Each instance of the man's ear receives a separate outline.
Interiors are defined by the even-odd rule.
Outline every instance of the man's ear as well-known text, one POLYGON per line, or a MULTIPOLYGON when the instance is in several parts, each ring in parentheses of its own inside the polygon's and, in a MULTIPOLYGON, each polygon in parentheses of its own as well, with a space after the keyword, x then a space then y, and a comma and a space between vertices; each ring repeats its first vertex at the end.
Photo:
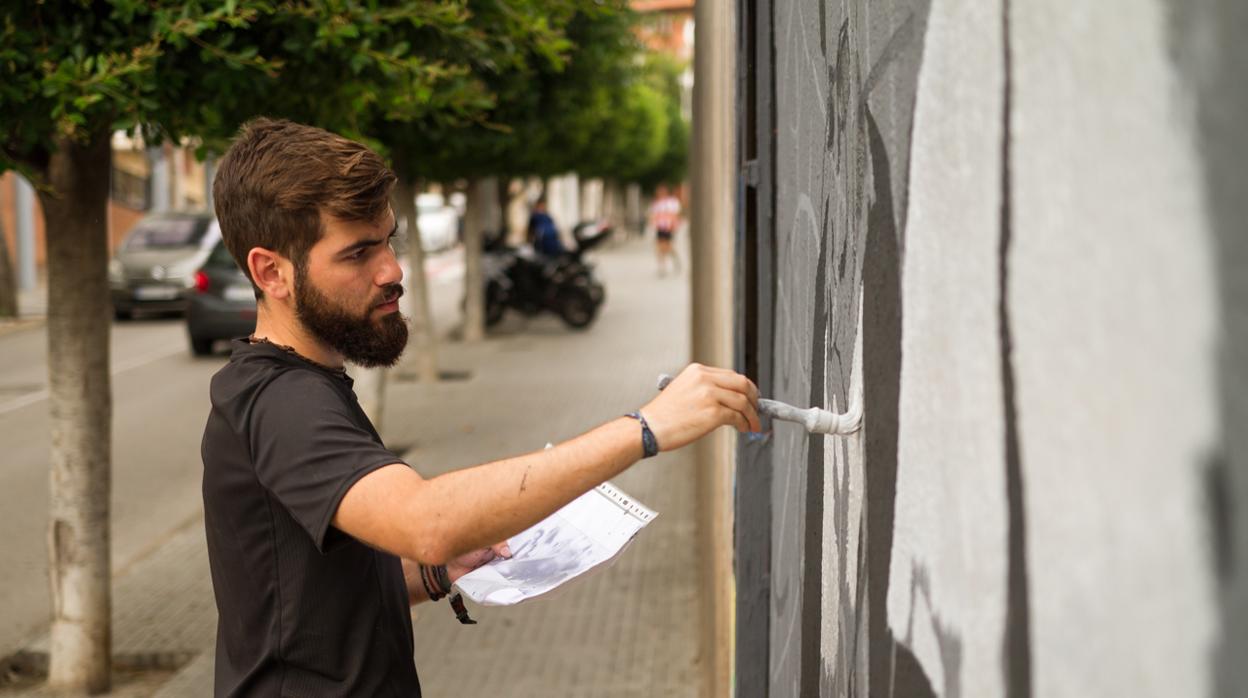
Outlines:
POLYGON ((266 298, 284 299, 293 294, 293 266, 288 260, 278 253, 261 247, 254 247, 249 251, 247 259, 250 274, 254 282, 262 292, 266 298))

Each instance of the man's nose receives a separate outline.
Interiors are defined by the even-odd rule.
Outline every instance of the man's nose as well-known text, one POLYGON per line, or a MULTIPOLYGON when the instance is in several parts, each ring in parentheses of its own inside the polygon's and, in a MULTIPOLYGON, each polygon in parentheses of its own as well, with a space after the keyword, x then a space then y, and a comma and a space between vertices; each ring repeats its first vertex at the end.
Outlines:
POLYGON ((387 248, 384 253, 381 266, 375 277, 374 282, 377 286, 385 286, 394 283, 398 283, 402 281, 403 277, 403 272, 401 267, 398 262, 397 257, 393 249, 387 248))

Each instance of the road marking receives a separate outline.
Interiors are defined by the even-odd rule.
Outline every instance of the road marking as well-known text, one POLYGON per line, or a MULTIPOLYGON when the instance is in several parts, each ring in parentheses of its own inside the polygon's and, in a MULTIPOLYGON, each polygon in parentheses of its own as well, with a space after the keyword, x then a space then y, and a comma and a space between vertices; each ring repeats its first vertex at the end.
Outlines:
MULTIPOLYGON (((115 363, 110 373, 111 377, 185 351, 185 347, 177 347, 175 348, 167 348, 121 362, 115 363)), ((45 388, 5 403, 0 404, 0 416, 37 403, 48 398, 50 394, 49 389, 45 388)))

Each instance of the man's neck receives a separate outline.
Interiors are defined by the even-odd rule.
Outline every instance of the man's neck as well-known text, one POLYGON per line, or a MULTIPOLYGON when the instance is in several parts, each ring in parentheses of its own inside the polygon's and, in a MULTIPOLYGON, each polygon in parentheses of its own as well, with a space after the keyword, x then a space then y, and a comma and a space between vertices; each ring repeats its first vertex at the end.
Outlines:
POLYGON ((302 356, 316 363, 335 368, 343 368, 344 358, 337 352, 332 350, 308 332, 296 318, 285 313, 273 312, 265 307, 265 303, 261 302, 258 307, 256 328, 253 334, 254 337, 290 348, 302 356))

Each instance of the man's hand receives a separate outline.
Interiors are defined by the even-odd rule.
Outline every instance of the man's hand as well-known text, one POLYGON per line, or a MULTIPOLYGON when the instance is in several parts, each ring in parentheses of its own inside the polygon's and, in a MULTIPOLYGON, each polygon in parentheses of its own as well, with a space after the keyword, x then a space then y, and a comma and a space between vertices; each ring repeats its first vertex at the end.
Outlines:
POLYGON ((488 563, 497 558, 509 559, 513 556, 508 544, 507 541, 485 548, 469 552, 454 559, 447 563, 447 572, 450 579, 453 583, 466 574, 488 563))
POLYGON ((756 432, 761 430, 757 409, 759 395, 757 388, 748 378, 730 370, 690 364, 663 391, 641 410, 662 451, 677 449, 694 441, 723 425, 733 426, 742 432, 756 432))

